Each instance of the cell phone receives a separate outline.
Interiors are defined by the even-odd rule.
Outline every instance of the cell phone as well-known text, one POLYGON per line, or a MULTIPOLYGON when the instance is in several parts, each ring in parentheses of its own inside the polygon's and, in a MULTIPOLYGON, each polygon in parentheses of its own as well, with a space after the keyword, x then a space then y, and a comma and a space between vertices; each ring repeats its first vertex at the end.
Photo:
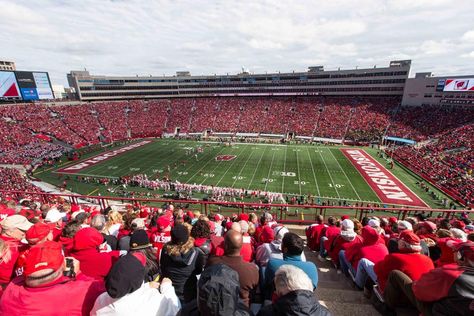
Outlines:
POLYGON ((63 275, 68 277, 73 278, 77 275, 76 274, 74 270, 74 260, 70 258, 65 258, 66 262, 66 267, 63 273, 63 275))

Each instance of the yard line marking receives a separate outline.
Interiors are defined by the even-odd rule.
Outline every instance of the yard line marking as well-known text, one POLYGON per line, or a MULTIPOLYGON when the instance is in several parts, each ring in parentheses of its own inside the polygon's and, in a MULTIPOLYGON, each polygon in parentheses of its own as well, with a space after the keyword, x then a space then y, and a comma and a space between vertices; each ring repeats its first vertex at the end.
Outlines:
POLYGON ((308 155, 310 160, 310 164, 312 169, 313 177, 315 181, 316 186, 318 194, 318 196, 320 196, 320 192, 318 183, 316 177, 315 172, 312 161, 310 153, 308 148, 310 147, 306 147, 308 155))
POLYGON ((270 176, 271 172, 274 159, 275 153, 275 151, 273 151, 271 164, 269 170, 267 177, 267 181, 264 182, 266 182, 265 185, 264 191, 267 191, 268 179, 270 176))
POLYGON ((252 183, 255 176, 256 172, 257 171, 261 161, 265 153, 265 149, 263 152, 262 150, 262 154, 260 158, 254 171, 253 175, 249 184, 247 188, 248 189, 250 189, 250 187, 252 183))
POLYGON ((346 178, 349 182, 353 190, 356 194, 358 198, 358 199, 362 199, 361 198, 353 185, 351 181, 340 164, 338 160, 335 156, 331 150, 332 149, 327 148, 328 152, 329 151, 336 161, 339 167, 342 171, 346 178))
POLYGON ((327 167, 327 165, 321 151, 319 151, 319 153, 325 166, 326 170, 326 171, 330 177, 332 184, 333 187, 336 192, 339 199, 341 198, 339 193, 335 185, 335 183, 332 176, 327 167))
MULTIPOLYGON (((285 150, 285 154, 284 163, 283 170, 284 168, 283 172, 286 172, 286 161, 287 155, 288 145, 285 150)), ((284 192, 284 183, 285 177, 282 177, 282 187, 281 192, 284 192)))
POLYGON ((232 182, 232 186, 233 188, 238 178, 241 174, 251 157, 255 151, 250 151, 250 153, 244 165, 240 170, 233 183, 232 182))
POLYGON ((296 161, 298 173, 298 179, 299 189, 300 195, 302 194, 301 187, 300 171, 299 167, 298 156, 298 151, 296 151, 296 161))
MULTIPOLYGON (((196 173, 191 176, 185 183, 190 183, 190 180, 193 178, 202 170, 212 161, 213 161, 213 159, 209 159, 207 163, 202 166, 197 172, 196 170, 196 173)), ((226 147, 222 147, 220 151, 216 154, 220 154, 225 148, 226 147)))
MULTIPOLYGON (((225 172, 216 184, 217 187, 223 178, 224 178, 227 173, 232 167, 238 159, 238 157, 236 157, 232 162, 225 172)), ((245 150, 241 152, 242 156, 245 151, 245 150)), ((239 157, 240 155, 240 150, 239 152, 239 157)))

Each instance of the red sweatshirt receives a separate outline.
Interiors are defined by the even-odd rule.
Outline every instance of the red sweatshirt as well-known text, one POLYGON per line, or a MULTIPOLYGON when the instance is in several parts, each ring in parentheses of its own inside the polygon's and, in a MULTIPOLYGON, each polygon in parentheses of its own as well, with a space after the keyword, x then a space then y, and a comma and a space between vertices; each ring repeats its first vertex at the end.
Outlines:
POLYGON ((422 275, 434 269, 434 265, 431 259, 426 255, 415 253, 393 253, 386 256, 385 259, 375 264, 374 269, 380 289, 383 291, 385 288, 389 273, 393 270, 399 270, 404 273, 414 281, 418 280, 422 275))

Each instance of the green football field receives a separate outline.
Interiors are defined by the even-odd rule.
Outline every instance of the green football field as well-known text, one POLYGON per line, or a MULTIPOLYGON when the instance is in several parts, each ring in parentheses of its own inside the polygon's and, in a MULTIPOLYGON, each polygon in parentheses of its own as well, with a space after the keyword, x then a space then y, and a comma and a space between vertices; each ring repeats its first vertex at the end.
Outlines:
MULTIPOLYGON (((149 178, 168 176, 171 180, 183 183, 199 184, 267 191, 288 194, 317 196, 323 199, 331 199, 351 201, 380 202, 377 196, 357 170, 336 146, 312 145, 290 145, 250 144, 238 143, 228 146, 219 143, 169 140, 158 140, 126 152, 83 169, 72 175, 68 175, 68 184, 74 191, 85 194, 93 192, 105 192, 101 186, 81 183, 74 180, 78 176, 107 177, 111 178, 136 174, 147 174, 149 178), (196 153, 197 147, 203 147, 203 152, 196 153)), ((402 168, 396 167, 392 172, 431 207, 439 207, 420 188, 415 185, 416 179, 402 168)), ((51 170, 38 172, 37 176, 49 182, 60 182, 65 176, 58 173, 58 166, 51 170)), ((375 157, 375 150, 366 148, 364 149, 385 166, 385 161, 375 157)), ((77 162, 70 162, 65 165, 77 164, 77 162)))

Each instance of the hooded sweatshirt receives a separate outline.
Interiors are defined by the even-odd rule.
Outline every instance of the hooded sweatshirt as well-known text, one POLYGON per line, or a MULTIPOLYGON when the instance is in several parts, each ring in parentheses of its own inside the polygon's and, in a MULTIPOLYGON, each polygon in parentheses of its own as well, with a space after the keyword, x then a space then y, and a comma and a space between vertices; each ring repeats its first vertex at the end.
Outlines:
POLYGON ((99 279, 103 279, 106 277, 113 265, 118 259, 120 255, 120 251, 103 252, 99 252, 98 247, 103 241, 103 236, 94 228, 84 228, 79 230, 74 237, 74 241, 73 248, 70 255, 80 261, 81 271, 86 275, 99 279))
POLYGON ((347 248, 345 255, 347 260, 351 263, 354 269, 356 269, 360 259, 364 258, 374 263, 374 264, 384 259, 384 257, 388 254, 388 250, 386 246, 379 242, 379 236, 378 232, 369 226, 362 227, 362 233, 361 233, 363 240, 362 244, 356 243, 351 247, 347 248))

